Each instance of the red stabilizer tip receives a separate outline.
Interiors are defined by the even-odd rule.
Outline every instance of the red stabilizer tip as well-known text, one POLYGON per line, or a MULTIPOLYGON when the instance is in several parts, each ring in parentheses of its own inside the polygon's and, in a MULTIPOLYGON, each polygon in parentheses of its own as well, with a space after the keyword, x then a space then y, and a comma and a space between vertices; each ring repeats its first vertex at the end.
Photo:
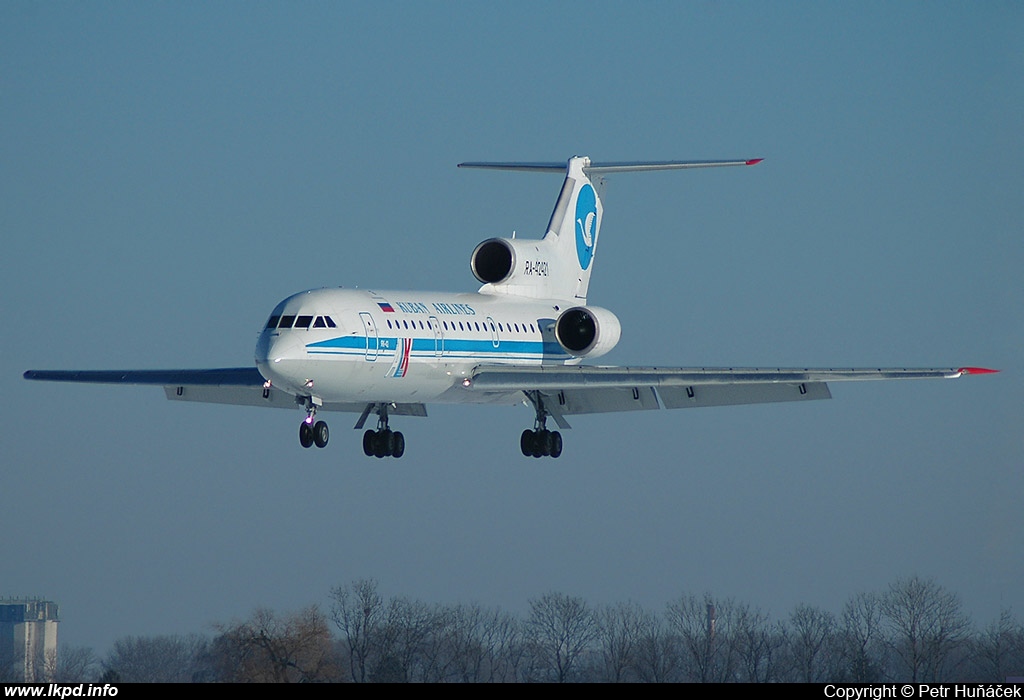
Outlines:
POLYGON ((985 374, 998 373, 1000 370, 977 367, 963 367, 958 369, 959 372, 965 374, 985 374))
POLYGON ((747 165, 755 165, 763 161, 765 159, 761 158, 758 158, 754 159, 748 160, 744 163, 747 165))

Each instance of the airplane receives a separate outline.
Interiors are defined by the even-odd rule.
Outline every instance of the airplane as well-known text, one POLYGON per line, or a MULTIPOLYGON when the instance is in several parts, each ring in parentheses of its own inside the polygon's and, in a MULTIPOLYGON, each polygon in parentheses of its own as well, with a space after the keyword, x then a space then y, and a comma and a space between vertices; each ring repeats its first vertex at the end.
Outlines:
POLYGON ((570 428, 567 417, 583 414, 831 399, 827 382, 950 377, 997 372, 980 367, 863 369, 626 367, 583 364, 610 351, 621 338, 621 324, 611 310, 588 304, 587 297, 603 216, 604 176, 615 173, 757 165, 762 159, 593 163, 588 157, 574 156, 566 162, 463 162, 457 167, 566 174, 545 233, 541 239, 491 238, 479 243, 471 254, 471 271, 482 285, 475 294, 330 288, 302 291, 278 302, 260 333, 255 350, 255 366, 212 369, 79 371, 28 370, 24 379, 64 382, 160 385, 171 400, 304 409, 306 416, 299 426, 300 446, 324 448, 330 439, 327 423, 319 418, 320 410, 359 413, 354 429, 361 431, 372 414, 377 426, 362 433, 365 456, 401 458, 406 450, 404 434, 389 427, 392 416, 426 416, 428 403, 525 404, 534 410, 533 426, 521 432, 520 446, 523 456, 559 458, 564 447, 560 431, 548 429, 549 417, 562 431, 570 428))

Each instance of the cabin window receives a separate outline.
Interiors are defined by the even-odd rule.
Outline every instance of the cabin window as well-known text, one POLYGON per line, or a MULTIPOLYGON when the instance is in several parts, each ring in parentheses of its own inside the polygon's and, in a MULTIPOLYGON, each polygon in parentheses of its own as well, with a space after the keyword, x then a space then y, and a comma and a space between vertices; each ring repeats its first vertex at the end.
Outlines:
POLYGON ((391 329, 392 329, 392 323, 390 319, 388 319, 387 322, 388 328, 391 329))

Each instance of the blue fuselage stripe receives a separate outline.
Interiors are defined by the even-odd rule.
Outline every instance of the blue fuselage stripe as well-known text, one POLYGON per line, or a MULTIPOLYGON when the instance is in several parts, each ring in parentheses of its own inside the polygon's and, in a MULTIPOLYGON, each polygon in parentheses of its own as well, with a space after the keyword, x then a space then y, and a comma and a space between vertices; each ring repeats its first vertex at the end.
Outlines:
MULTIPOLYGON (((440 346, 443 350, 443 356, 455 359, 464 359, 468 356, 478 356, 486 358, 519 358, 543 356, 565 358, 569 357, 558 343, 535 340, 526 341, 510 340, 500 340, 497 345, 490 339, 430 338, 413 338, 410 355, 418 357, 435 357, 440 346)), ((393 355, 400 343, 400 337, 389 337, 343 336, 305 345, 309 354, 331 354, 360 355, 368 351, 393 355)))

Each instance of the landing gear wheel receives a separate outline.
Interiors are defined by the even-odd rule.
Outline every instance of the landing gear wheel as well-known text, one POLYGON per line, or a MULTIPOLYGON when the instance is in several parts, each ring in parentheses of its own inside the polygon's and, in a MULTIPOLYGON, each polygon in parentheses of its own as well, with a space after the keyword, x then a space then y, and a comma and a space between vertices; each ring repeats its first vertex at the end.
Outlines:
POLYGON ((561 455, 563 447, 562 435, 557 431, 552 431, 542 428, 538 428, 534 430, 523 430, 520 441, 521 450, 524 456, 538 458, 546 455, 556 459, 561 455))
POLYGON ((300 424, 299 433, 299 439, 300 443, 303 448, 308 448, 312 446, 314 442, 314 428, 304 421, 300 424))
POLYGON ((551 455, 552 449, 552 432, 545 429, 538 430, 538 439, 537 439, 540 456, 547 456, 551 455))
POLYGON ((550 446, 549 455, 553 458, 558 458, 562 452, 563 443, 562 442, 562 437, 558 431, 554 431, 550 433, 550 446))
POLYGON ((534 446, 534 431, 528 430, 529 429, 523 431, 521 438, 521 450, 523 455, 528 457, 533 455, 534 446))
MULTIPOLYGON (((366 456, 373 456, 378 458, 391 457, 399 458, 403 456, 405 451, 405 438, 401 432, 393 431, 388 427, 388 410, 389 404, 381 403, 376 405, 376 410, 379 417, 376 430, 365 430, 363 437, 363 451, 366 456)), ((373 408, 372 404, 367 410, 359 425, 363 425, 362 422, 373 408)))
POLYGON ((374 455, 379 458, 392 455, 394 450, 394 433, 389 429, 385 429, 377 432, 375 438, 374 455))
POLYGON ((537 458, 544 456, 544 446, 545 448, 543 432, 542 430, 536 430, 533 435, 532 442, 532 457, 537 458))
POLYGON ((317 421, 312 429, 313 439, 314 444, 319 448, 323 448, 328 444, 329 438, 329 430, 327 424, 323 421, 317 421))
POLYGON ((533 430, 524 430, 521 435, 520 444, 523 455, 538 458, 544 456, 557 458, 561 455, 563 448, 562 435, 557 431, 548 430, 546 426, 548 417, 554 417, 556 422, 565 429, 569 427, 557 413, 552 413, 545 405, 545 396, 539 391, 525 391, 526 395, 536 412, 533 430))

